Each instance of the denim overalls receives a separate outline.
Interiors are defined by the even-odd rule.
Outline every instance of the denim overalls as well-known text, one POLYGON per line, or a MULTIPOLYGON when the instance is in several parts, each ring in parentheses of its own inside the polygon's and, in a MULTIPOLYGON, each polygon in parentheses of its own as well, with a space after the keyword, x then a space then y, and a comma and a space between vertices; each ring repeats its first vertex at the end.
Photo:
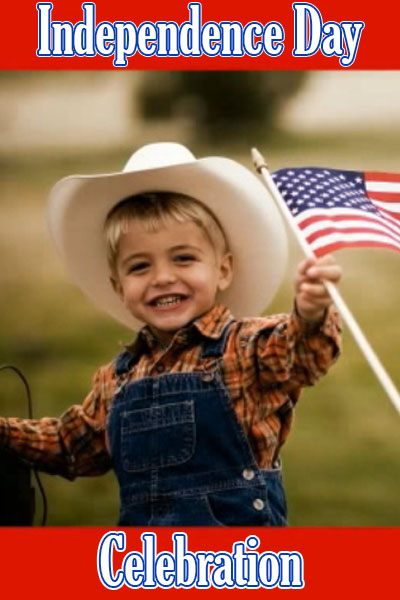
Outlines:
POLYGON ((108 425, 113 466, 120 485, 120 526, 286 526, 286 503, 279 469, 261 470, 256 463, 242 426, 238 422, 227 390, 222 381, 218 366, 221 361, 230 325, 229 323, 218 340, 205 340, 201 356, 205 368, 201 371, 165 374, 143 378, 132 383, 123 383, 135 360, 134 355, 126 351, 119 355, 116 362, 116 373, 122 384, 114 397, 108 425))

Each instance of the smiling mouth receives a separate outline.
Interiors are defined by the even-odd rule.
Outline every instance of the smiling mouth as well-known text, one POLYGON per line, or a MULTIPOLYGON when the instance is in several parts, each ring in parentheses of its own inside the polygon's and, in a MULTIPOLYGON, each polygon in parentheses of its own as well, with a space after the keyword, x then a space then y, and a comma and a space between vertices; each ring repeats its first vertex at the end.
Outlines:
POLYGON ((166 308, 173 307, 178 305, 182 302, 189 296, 178 294, 171 295, 161 296, 154 299, 149 303, 151 306, 158 307, 166 308))

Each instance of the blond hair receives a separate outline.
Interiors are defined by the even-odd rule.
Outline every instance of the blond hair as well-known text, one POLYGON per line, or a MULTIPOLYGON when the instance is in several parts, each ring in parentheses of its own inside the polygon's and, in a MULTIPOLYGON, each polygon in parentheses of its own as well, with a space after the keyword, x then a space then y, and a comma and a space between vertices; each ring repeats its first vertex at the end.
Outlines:
POLYGON ((107 215, 104 227, 107 250, 107 260, 112 273, 115 273, 119 249, 119 243, 122 235, 128 232, 130 223, 134 220, 139 220, 147 232, 154 232, 173 221, 180 223, 193 222, 202 230, 216 251, 224 254, 228 249, 227 241, 223 230, 217 219, 207 207, 193 198, 185 195, 171 192, 155 192, 131 196, 118 203, 107 215))

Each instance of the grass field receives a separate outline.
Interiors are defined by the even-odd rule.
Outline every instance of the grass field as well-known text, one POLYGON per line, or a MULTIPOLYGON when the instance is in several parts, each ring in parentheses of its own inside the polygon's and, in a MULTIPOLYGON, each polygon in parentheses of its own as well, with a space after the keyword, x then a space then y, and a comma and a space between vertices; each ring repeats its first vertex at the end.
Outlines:
MULTIPOLYGON (((92 375, 98 367, 112 359, 122 343, 129 341, 130 333, 99 312, 68 282, 46 231, 45 200, 51 185, 60 177, 77 172, 90 173, 119 170, 133 149, 122 149, 109 155, 72 156, 44 155, 4 157, 0 158, 1 192, 0 251, 2 257, 0 307, 1 320, 0 363, 12 363, 22 369, 31 384, 35 416, 56 416, 72 404, 81 402, 90 388, 92 375)), ((400 417, 390 403, 349 334, 345 331, 343 356, 327 377, 315 388, 305 390, 298 408, 294 430, 283 451, 284 471, 292 525, 400 526, 400 462, 400 417)), ((336 253, 345 273, 341 288, 343 296, 396 384, 400 385, 398 358, 400 351, 400 284, 400 255, 390 251, 347 250, 336 253)), ((297 138, 284 136, 268 139, 260 150, 267 155, 272 170, 286 166, 315 165, 353 169, 399 171, 398 135, 382 137, 370 132, 364 135, 297 138)), ((69 482, 57 477, 42 476, 49 503, 48 525, 113 525, 117 520, 118 490, 113 474, 102 477, 69 482)), ((20 383, 11 373, 1 373, 0 413, 4 416, 26 416, 25 397, 20 383)), ((278 312, 291 309, 293 272, 302 255, 291 241, 289 263, 283 285, 268 312, 278 312)), ((233 147, 195 148, 198 155, 222 154, 237 159, 252 169, 247 149, 253 144, 250 138, 242 142, 240 151, 233 147)), ((40 518, 40 504, 38 499, 37 522, 40 518)))

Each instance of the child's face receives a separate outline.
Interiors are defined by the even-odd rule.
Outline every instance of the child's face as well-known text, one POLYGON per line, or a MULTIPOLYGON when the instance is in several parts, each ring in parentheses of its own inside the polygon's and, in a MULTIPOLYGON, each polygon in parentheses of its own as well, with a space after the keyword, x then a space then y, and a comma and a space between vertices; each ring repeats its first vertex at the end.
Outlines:
POLYGON ((127 233, 121 236, 116 268, 117 278, 112 280, 114 289, 133 316, 147 324, 162 343, 168 344, 175 332, 209 310, 215 304, 217 292, 225 289, 229 286, 232 276, 232 256, 228 253, 222 256, 215 249, 203 231, 193 222, 180 223, 172 221, 155 232, 146 232, 142 223, 137 220, 133 220, 127 233))

